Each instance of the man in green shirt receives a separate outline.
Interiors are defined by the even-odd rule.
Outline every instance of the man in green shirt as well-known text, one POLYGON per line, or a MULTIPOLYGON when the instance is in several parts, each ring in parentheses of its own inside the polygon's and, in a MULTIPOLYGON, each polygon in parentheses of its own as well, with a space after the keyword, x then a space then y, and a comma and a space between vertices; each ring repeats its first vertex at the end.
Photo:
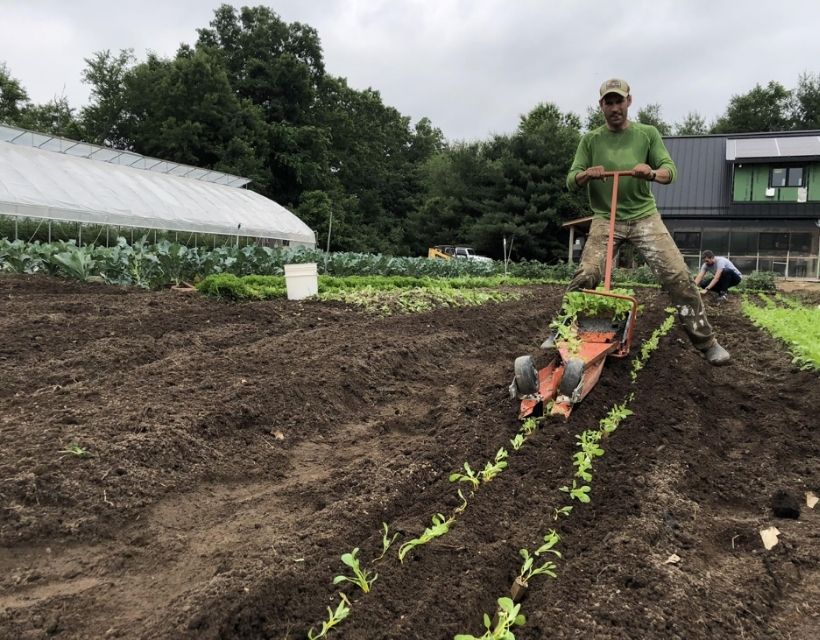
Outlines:
POLYGON ((707 361, 714 365, 728 364, 730 354, 718 344, 704 311, 703 302, 680 252, 661 219, 649 182, 669 184, 676 178, 677 170, 656 127, 629 121, 628 112, 632 99, 628 82, 612 78, 601 85, 599 103, 607 124, 584 134, 581 140, 567 178, 567 185, 572 190, 587 189, 593 217, 590 232, 584 247, 579 267, 568 290, 594 289, 601 280, 606 256, 611 198, 611 187, 604 175, 604 171, 634 171, 634 177, 624 177, 619 182, 614 242, 616 251, 623 242, 629 241, 639 250, 678 310, 678 316, 693 345, 705 354, 707 361))

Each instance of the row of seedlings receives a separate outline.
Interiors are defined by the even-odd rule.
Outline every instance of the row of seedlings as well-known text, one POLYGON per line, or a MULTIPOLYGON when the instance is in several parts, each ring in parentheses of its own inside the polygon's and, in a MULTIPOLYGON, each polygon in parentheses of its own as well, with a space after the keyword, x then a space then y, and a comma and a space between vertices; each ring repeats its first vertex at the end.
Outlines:
MULTIPOLYGON (((521 612, 521 602, 529 586, 529 580, 542 574, 557 579, 556 564, 548 560, 536 565, 542 555, 549 553, 561 558, 561 552, 554 548, 560 542, 560 536, 553 528, 544 537, 544 543, 532 553, 525 549, 518 550, 524 562, 510 589, 510 595, 498 598, 498 609, 493 617, 485 613, 483 621, 486 632, 480 636, 461 634, 455 635, 454 640, 514 640, 513 627, 526 624, 526 618, 521 612)), ((613 433, 624 419, 633 413, 627 408, 635 393, 631 392, 623 402, 615 405, 599 423, 598 429, 585 431, 576 436, 580 450, 573 457, 574 474, 572 484, 559 488, 572 499, 582 503, 591 502, 592 463, 594 459, 603 455, 604 451, 600 445, 601 440, 613 433)), ((674 309, 667 309, 668 316, 643 344, 637 357, 632 361, 631 378, 634 385, 639 371, 644 368, 652 353, 658 348, 660 339, 670 331, 675 322, 674 309)), ((522 425, 522 431, 528 435, 535 431, 540 418, 528 418, 522 425)), ((553 519, 569 516, 573 508, 572 504, 554 508, 553 519)))

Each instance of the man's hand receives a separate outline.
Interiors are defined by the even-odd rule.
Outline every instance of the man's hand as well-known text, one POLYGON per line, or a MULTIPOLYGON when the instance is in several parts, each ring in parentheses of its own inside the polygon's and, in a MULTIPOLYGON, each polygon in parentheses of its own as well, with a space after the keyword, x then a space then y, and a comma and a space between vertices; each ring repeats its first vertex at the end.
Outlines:
POLYGON ((586 169, 584 173, 585 173, 589 180, 604 180, 606 179, 604 175, 605 171, 604 167, 599 165, 586 169))
POLYGON ((655 172, 648 164, 642 163, 638 163, 633 169, 635 177, 647 180, 651 180, 655 172))
POLYGON ((587 184, 591 180, 607 180, 604 175, 605 169, 603 166, 595 166, 587 168, 587 169, 576 174, 575 179, 576 184, 581 187, 587 184))

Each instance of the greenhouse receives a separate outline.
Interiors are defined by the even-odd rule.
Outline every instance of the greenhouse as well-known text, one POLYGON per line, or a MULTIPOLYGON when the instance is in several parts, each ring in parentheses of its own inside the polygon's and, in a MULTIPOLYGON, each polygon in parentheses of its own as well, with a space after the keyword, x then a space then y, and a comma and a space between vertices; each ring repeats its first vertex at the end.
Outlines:
POLYGON ((250 180, 229 174, 161 160, 133 153, 47 135, 0 124, 0 237, 30 241, 76 240, 78 244, 111 244, 119 235, 131 240, 145 235, 150 242, 163 238, 191 245, 248 244, 315 247, 315 233, 294 214, 275 202, 246 188, 250 180))

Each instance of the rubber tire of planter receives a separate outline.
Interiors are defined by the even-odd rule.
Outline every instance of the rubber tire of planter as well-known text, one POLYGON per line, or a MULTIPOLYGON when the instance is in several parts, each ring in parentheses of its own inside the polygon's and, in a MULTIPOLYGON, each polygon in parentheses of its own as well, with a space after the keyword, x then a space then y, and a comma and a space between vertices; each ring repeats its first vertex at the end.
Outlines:
POLYGON ((575 389, 577 388, 582 379, 584 370, 584 364, 583 360, 575 358, 570 360, 566 363, 559 387, 559 391, 560 395, 564 395, 571 398, 575 389))
POLYGON ((516 358, 514 366, 515 380, 519 394, 528 395, 535 394, 538 390, 538 373, 533 360, 532 356, 527 355, 516 358))

